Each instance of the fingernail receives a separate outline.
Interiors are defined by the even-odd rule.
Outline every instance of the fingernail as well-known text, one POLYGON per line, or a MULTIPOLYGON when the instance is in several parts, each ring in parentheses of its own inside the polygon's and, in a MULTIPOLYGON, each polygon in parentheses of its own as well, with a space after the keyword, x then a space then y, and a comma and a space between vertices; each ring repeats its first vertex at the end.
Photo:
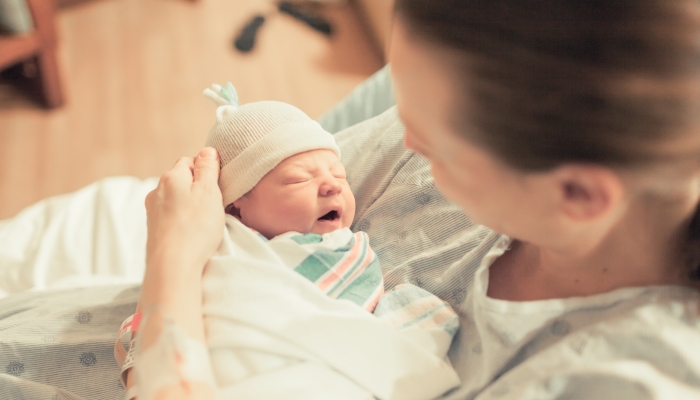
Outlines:
POLYGON ((216 156, 216 150, 210 147, 206 147, 200 151, 199 155, 201 158, 205 158, 214 159, 216 156))

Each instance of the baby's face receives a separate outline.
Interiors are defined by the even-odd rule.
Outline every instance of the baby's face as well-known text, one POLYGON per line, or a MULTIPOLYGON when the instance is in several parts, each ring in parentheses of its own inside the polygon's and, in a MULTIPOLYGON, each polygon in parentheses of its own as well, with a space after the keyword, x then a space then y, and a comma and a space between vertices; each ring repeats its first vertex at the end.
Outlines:
POLYGON ((322 234, 350 226, 353 220, 355 211, 355 200, 347 182, 345 170, 336 154, 329 150, 314 150, 295 155, 284 160, 271 171, 247 194, 233 203, 240 212, 240 220, 247 226, 254 229, 269 238, 291 231, 322 234))

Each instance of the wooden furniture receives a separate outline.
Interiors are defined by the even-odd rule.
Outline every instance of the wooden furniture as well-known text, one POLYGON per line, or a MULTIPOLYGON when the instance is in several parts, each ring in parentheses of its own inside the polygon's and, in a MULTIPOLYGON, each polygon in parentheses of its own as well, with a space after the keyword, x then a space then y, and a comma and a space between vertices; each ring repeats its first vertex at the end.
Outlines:
POLYGON ((54 0, 27 0, 28 5, 34 21, 35 29, 27 34, 0 36, 0 70, 22 62, 31 61, 36 63, 42 94, 46 105, 50 108, 54 108, 63 104, 64 100, 61 88, 57 61, 56 56, 57 39, 54 21, 54 0))

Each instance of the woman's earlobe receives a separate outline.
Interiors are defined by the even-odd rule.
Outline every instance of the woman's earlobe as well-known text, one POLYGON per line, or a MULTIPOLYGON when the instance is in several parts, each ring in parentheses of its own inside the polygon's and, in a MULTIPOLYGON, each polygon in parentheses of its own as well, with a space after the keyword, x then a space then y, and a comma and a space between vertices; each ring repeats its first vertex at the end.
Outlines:
POLYGON ((562 201, 561 208, 565 215, 574 220, 582 221, 596 219, 606 215, 618 205, 622 197, 622 183, 615 172, 605 168, 581 166, 571 168, 561 182, 562 201))

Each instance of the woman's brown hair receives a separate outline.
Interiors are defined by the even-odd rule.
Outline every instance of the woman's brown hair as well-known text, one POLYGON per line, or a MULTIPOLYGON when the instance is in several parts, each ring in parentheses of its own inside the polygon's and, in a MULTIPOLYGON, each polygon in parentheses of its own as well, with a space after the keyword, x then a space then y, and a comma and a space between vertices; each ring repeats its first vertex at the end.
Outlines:
MULTIPOLYGON (((414 36, 464 55, 464 64, 454 66, 463 69, 463 91, 470 107, 469 113, 452 109, 455 127, 510 165, 523 171, 544 171, 570 162, 591 163, 623 168, 632 168, 655 165, 698 165, 700 154, 696 148, 670 151, 666 144, 700 132, 700 21, 698 0, 601 0, 579 1, 542 0, 397 0, 396 12, 414 36)), ((700 253, 700 213, 696 212, 690 227, 689 244, 700 253)), ((700 266, 694 261, 690 275, 700 279, 700 266)))

